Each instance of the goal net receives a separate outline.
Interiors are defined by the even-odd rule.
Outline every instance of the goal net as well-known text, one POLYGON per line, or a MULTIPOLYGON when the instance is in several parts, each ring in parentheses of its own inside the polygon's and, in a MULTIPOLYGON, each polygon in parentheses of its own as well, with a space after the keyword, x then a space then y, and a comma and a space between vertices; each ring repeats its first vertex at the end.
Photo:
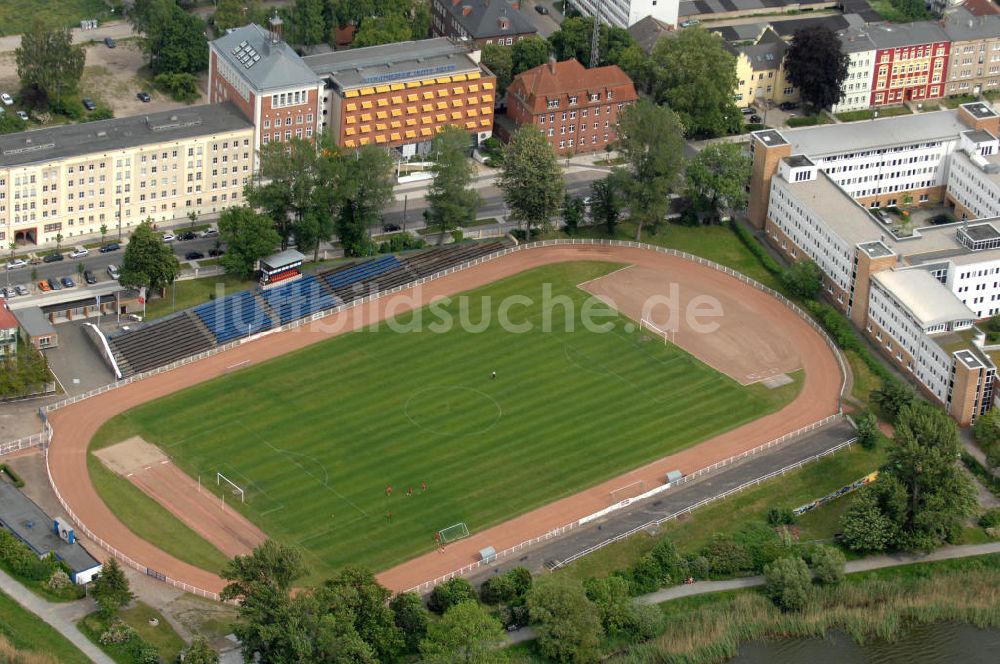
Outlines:
POLYGON ((665 346, 667 344, 668 340, 672 342, 675 336, 675 330, 662 328, 656 325, 647 319, 643 318, 640 321, 640 327, 649 330, 658 336, 662 337, 665 346))
POLYGON ((224 484, 226 488, 231 490, 232 494, 239 496, 241 503, 245 502, 245 494, 244 490, 221 473, 217 473, 217 485, 221 486, 224 484))
POLYGON ((469 536, 469 530, 464 522, 461 522, 438 531, 441 543, 449 543, 469 536))
POLYGON ((645 480, 639 480, 615 489, 609 492, 610 502, 613 504, 620 502, 629 498, 633 498, 642 494, 645 492, 645 480))

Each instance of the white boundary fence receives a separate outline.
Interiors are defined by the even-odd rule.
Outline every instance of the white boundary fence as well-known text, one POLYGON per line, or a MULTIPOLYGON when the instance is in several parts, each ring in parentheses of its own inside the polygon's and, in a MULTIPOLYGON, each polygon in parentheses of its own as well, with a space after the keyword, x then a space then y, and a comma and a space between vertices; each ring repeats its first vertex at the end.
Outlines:
MULTIPOLYGON (((229 343, 63 400, 40 409, 39 414, 44 422, 45 432, 28 438, 3 444, 1 451, 9 445, 23 445, 19 449, 41 445, 45 448, 47 469, 50 483, 65 512, 89 538, 121 562, 141 572, 187 592, 217 600, 218 594, 171 578, 130 558, 96 535, 76 516, 64 499, 53 481, 48 461, 48 445, 54 433, 44 414, 52 411, 166 372, 174 370, 236 347, 260 337, 279 332, 292 330, 309 323, 371 302, 380 298, 430 282, 477 265, 511 254, 543 247, 562 245, 585 245, 643 249, 679 257, 723 272, 761 291, 772 295, 794 311, 823 337, 838 359, 842 377, 840 395, 842 401, 847 379, 846 366, 838 347, 820 325, 798 306, 776 291, 732 269, 703 258, 672 249, 631 241, 591 239, 542 240, 506 248, 385 291, 380 291, 250 337, 237 339, 229 343)), ((524 549, 532 545, 558 536, 578 526, 581 522, 577 521, 521 543, 498 554, 491 562, 524 549)), ((481 560, 418 586, 412 590, 428 589, 441 582, 467 573, 483 565, 481 560)), ((822 420, 808 427, 822 426, 822 420)))
POLYGON ((49 437, 47 432, 41 432, 15 440, 0 443, 0 456, 11 454, 21 450, 42 446, 49 441, 49 437))

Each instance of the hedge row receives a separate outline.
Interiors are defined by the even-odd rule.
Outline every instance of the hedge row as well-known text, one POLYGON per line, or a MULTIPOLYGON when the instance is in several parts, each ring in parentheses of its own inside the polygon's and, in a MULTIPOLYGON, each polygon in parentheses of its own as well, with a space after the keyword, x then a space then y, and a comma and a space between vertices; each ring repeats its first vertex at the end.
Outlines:
POLYGON ((781 265, 770 255, 759 241, 746 229, 740 224, 733 219, 730 219, 729 226, 739 239, 760 262, 764 269, 780 278, 784 271, 781 265))
POLYGON ((17 488, 23 488, 25 484, 22 478, 10 467, 6 464, 0 464, 0 473, 6 474, 17 488))

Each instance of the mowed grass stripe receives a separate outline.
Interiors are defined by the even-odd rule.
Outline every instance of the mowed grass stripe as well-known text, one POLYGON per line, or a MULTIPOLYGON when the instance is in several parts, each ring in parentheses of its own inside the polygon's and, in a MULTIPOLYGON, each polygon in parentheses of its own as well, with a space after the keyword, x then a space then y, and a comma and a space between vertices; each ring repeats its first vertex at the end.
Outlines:
MULTIPOLYGON (((109 422, 109 431, 134 433, 165 447, 180 467, 216 491, 214 474, 220 471, 247 487, 248 504, 238 507, 272 537, 302 546, 316 580, 347 563, 362 563, 381 570, 434 548, 434 532, 462 520, 478 531, 691 445, 778 408, 795 396, 790 389, 779 398, 742 386, 679 349, 645 333, 602 303, 611 332, 595 333, 580 326, 581 305, 591 297, 575 285, 618 269, 617 264, 580 262, 538 268, 465 294, 473 323, 482 319, 481 306, 489 297, 490 326, 480 333, 456 328, 436 334, 425 327, 439 318, 427 309, 397 318, 402 325, 421 317, 425 329, 400 335, 383 322, 378 329, 351 333, 189 389, 130 411, 128 426, 109 422), (575 330, 565 330, 562 308, 556 307, 550 332, 542 332, 542 284, 550 284, 552 298, 567 296, 575 308, 575 330), (505 331, 496 323, 498 307, 505 297, 524 294, 535 303, 510 309, 512 323, 531 322, 533 329, 523 335, 505 331), (385 497, 385 485, 393 485, 393 496, 385 497)), ((132 512, 128 504, 111 504, 127 524, 132 512)), ((458 299, 443 309, 458 321, 458 299)))

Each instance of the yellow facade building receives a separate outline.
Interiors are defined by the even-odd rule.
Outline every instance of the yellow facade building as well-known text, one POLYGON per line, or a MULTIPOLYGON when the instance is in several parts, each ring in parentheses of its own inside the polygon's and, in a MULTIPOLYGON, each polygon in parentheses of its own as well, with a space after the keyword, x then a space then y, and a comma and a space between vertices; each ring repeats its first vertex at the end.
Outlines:
POLYGON ((786 102, 799 101, 799 91, 787 81, 783 64, 788 45, 775 31, 768 27, 754 42, 741 45, 726 45, 736 58, 737 86, 734 96, 737 105, 742 107, 771 105, 786 102))

